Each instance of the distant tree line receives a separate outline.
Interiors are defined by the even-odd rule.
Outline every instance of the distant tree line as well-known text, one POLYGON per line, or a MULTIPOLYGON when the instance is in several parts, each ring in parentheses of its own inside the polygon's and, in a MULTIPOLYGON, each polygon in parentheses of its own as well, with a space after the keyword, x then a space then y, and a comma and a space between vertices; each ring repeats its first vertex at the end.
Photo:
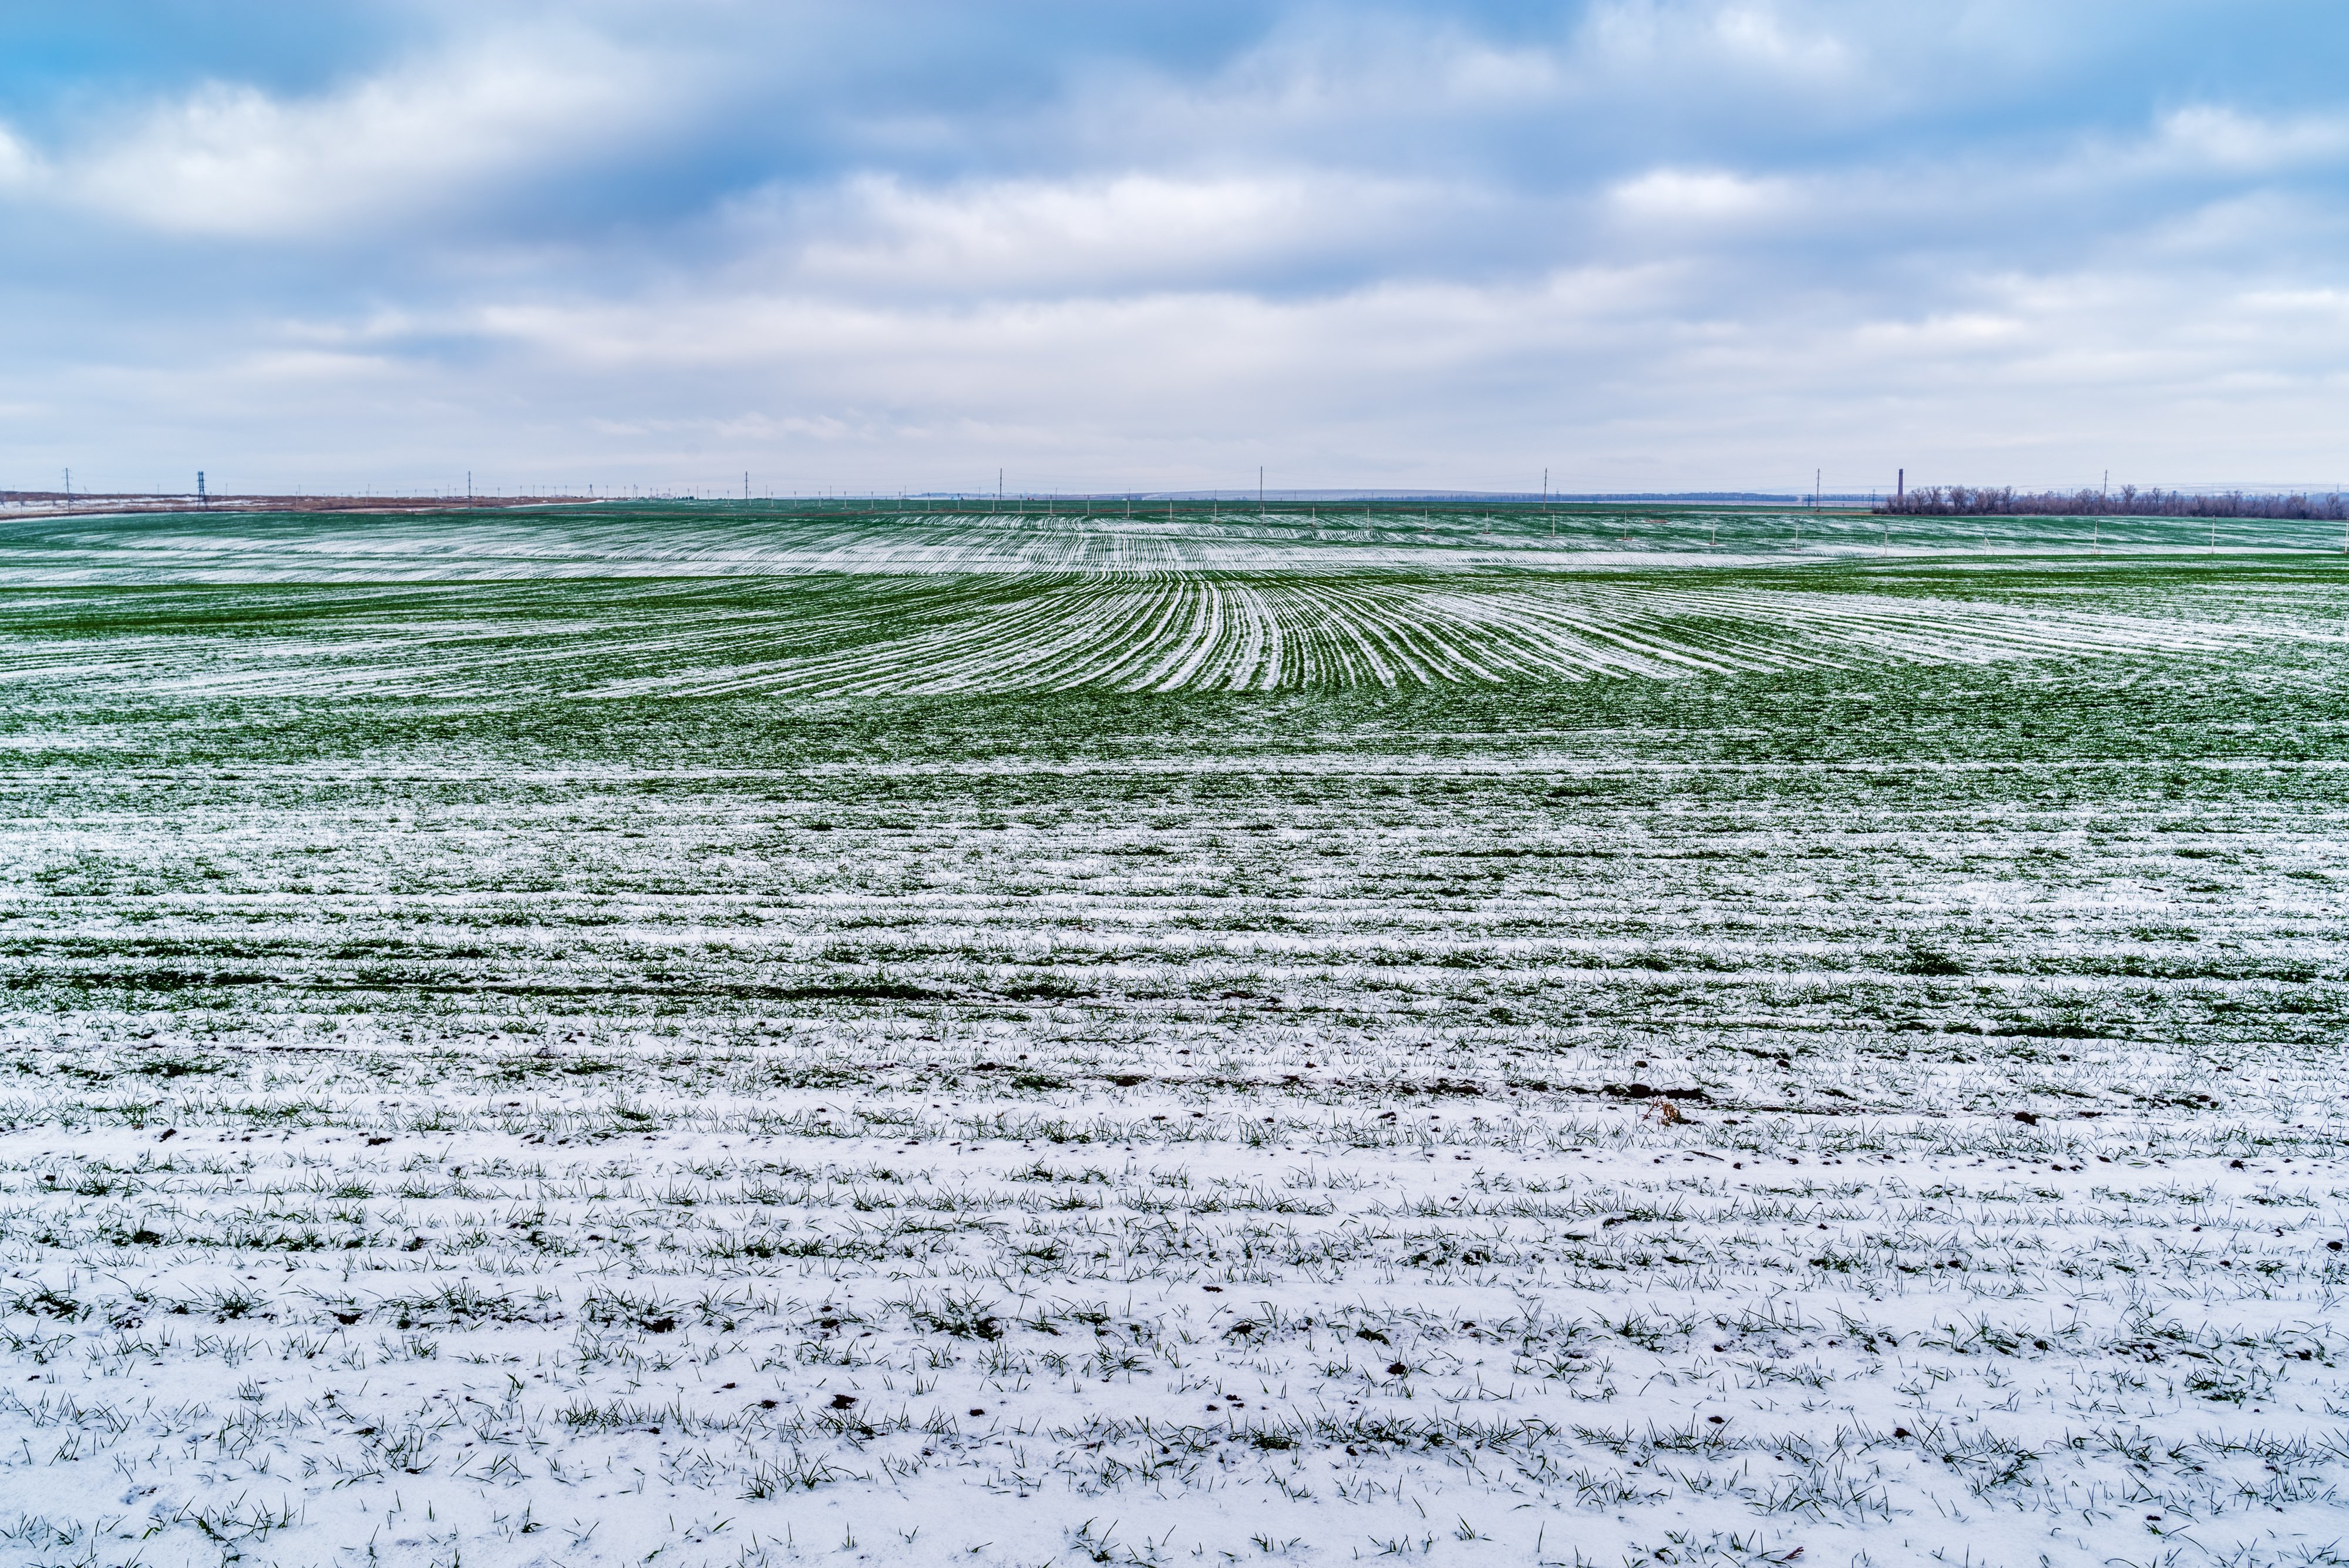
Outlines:
POLYGON ((1924 486, 1879 503, 1874 509, 1878 514, 1925 515, 2110 515, 2324 520, 2349 521, 2349 504, 2340 493, 2315 496, 2302 494, 2195 493, 2125 486, 2110 493, 2085 488, 2075 493, 2022 493, 2010 486, 1992 487, 1924 486))

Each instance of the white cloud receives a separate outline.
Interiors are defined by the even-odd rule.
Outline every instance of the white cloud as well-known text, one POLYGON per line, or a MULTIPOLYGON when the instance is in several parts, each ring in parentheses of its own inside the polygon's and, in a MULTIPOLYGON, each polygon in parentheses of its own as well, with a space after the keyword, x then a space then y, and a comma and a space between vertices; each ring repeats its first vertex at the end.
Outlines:
POLYGON ((2349 152, 2349 119, 2335 115, 2310 115, 2283 119, 2257 118, 2223 106, 2199 105, 2175 110, 2161 119, 2148 151, 2156 161, 2240 173, 2269 172, 2304 164, 2342 161, 2349 152))
MULTIPOLYGON (((485 337, 541 363, 597 374, 788 369, 794 383, 828 385, 848 398, 1016 400, 1031 395, 1049 404, 1097 406, 1105 389, 1129 388, 1147 403, 1157 392, 1253 400, 1252 380, 1296 370, 1295 387, 1344 384, 1373 369, 1382 377, 1467 373, 1500 359, 1571 349, 1593 333, 1610 335, 1632 318, 1652 321, 1673 306, 1675 282, 1664 268, 1579 267, 1505 283, 1390 282, 1284 301, 1237 290, 1164 290, 1112 297, 850 303, 833 292, 695 289, 630 300, 502 303, 449 318, 418 318, 399 324, 408 332, 485 337)), ((1403 389, 1413 382, 1363 382, 1403 389)))
MULTIPOLYGON (((1824 463, 1831 487, 1889 482, 1891 467, 1971 482, 2072 483, 2104 467, 2146 483, 2300 472, 2336 444, 2332 426, 2349 326, 2328 295, 2100 262, 2067 271, 1944 278, 1939 303, 1867 303, 1678 255, 1640 266, 1580 265, 1526 279, 1378 283, 1327 295, 1278 299, 1234 290, 1159 291, 1120 297, 849 300, 834 290, 720 287, 706 277, 626 296, 532 297, 372 317, 363 325, 142 384, 138 405, 320 450, 344 443, 382 463, 460 464, 517 444, 584 480, 688 479, 751 468, 765 484, 954 487, 1007 463, 1017 483, 1121 487, 1233 482, 1263 461, 1287 483, 1533 483, 1546 463, 1568 489, 1798 483, 1824 463), (416 344, 465 342, 461 363, 438 363, 416 344)), ((44 389, 50 404, 119 404, 122 378, 72 374, 44 389)))
POLYGON ((1857 76, 1858 57, 1854 46, 1835 31, 1797 26, 1780 14, 1784 7, 1748 4, 1660 5, 1653 0, 1618 0, 1591 7, 1580 30, 1579 51, 1586 67, 1616 76, 1632 74, 1645 81, 1674 73, 1702 72, 1717 89, 1726 77, 1813 89, 1833 83, 1848 83, 1857 76))
POLYGON ((863 455, 832 483, 946 478, 1008 449, 1073 483, 1198 482, 1268 458, 1293 481, 1476 483, 1554 462, 1567 484, 1752 483, 1902 459, 1972 478, 2039 482, 1998 454, 2061 450, 2163 481, 2240 471, 2261 452, 2329 450, 2349 341, 2335 287, 2349 122, 2321 99, 2223 90, 2185 60, 2168 81, 2097 75, 2095 47, 2064 57, 2015 0, 1894 15, 1858 0, 1599 0, 1574 21, 1516 17, 1481 35, 1469 10, 1279 6, 1194 50, 1037 43, 1010 88, 885 23, 775 6, 571 7, 570 18, 703 40, 688 68, 561 28, 493 37, 447 0, 460 43, 300 95, 220 84, 38 146, 0 126, 0 204, 57 213, 11 267, 69 308, 14 312, 15 363, 39 361, 48 440, 69 443, 131 418, 222 428, 230 439, 444 454, 504 446, 642 479, 723 450, 738 471, 800 448, 863 455), (310 268, 247 268, 231 236, 366 239, 310 268), (113 223, 74 223, 70 204, 193 238, 126 245, 113 223), (571 174, 559 211, 541 224, 501 220, 571 174))
POLYGON ((34 151, 6 126, 0 124, 0 192, 25 189, 33 185, 42 172, 34 151))
POLYGON ((1834 484, 1889 483, 1890 467, 2005 483, 2072 483, 2092 464, 2162 483, 2207 477, 2210 452, 2285 475, 2330 448, 2329 400, 2349 331, 2330 295, 2244 286, 2105 257, 2071 270, 1945 277, 1937 300, 1868 303, 1816 283, 1756 277, 1733 255, 1705 263, 1675 256, 1640 265, 1579 265, 1514 280, 1389 282, 1286 299, 1234 290, 1160 290, 1119 296, 852 300, 834 289, 694 286, 622 297, 512 300, 445 316, 385 319, 352 351, 358 380, 401 356, 403 337, 479 344, 454 379, 487 373, 504 396, 527 387, 537 427, 619 478, 728 463, 805 483, 955 485, 1008 461, 1036 483, 1144 485, 1205 483, 1266 461, 1289 483, 1495 483, 1549 463, 1570 488, 1803 482, 1823 462, 1834 484))
POLYGON ((2337 325, 2349 326, 2349 289, 2335 287, 2303 287, 2296 288, 2257 288, 2245 292, 2240 302, 2245 309, 2262 313, 2305 314, 2327 319, 2337 325))
POLYGON ((1887 360, 2001 348, 2027 342, 2030 332, 2023 320, 2017 316, 1977 311, 1930 316, 1918 320, 1869 321, 1859 325, 1849 336, 1855 347, 1878 354, 1887 360))
POLYGON ((1711 16, 1709 33, 1725 52, 1780 71, 1809 78, 1831 78, 1844 75, 1851 64, 1850 49, 1832 34, 1797 35, 1770 10, 1748 5, 1724 6, 1711 16))
POLYGON ((1794 189, 1786 180, 1774 178, 1751 178, 1720 171, 1659 169, 1615 185, 1608 194, 1616 208, 1635 218, 1685 223, 1717 223, 1745 220, 1768 215, 1787 216, 1794 189))
POLYGON ((1352 256, 1371 245, 1389 252, 1433 223, 1464 221, 1483 204, 1477 192, 1454 186, 1321 171, 1193 175, 1138 171, 1115 175, 984 182, 936 189, 885 175, 862 175, 823 195, 762 202, 744 226, 779 231, 775 244, 790 272, 809 283, 864 292, 878 288, 972 293, 1064 289, 1091 292, 1208 284, 1316 258, 1352 256))
POLYGON ((653 72, 584 35, 542 34, 473 40, 460 51, 416 60, 331 94, 303 99, 276 99, 248 86, 214 84, 137 117, 123 132, 68 149, 54 159, 44 189, 52 198, 168 231, 257 238, 375 230, 461 204, 495 182, 564 166, 638 133, 670 106, 653 72))

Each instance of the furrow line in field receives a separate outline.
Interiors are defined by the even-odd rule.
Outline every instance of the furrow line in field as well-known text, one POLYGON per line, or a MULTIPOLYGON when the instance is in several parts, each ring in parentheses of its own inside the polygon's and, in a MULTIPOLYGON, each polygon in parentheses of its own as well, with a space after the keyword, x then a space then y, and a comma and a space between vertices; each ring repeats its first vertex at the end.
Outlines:
MULTIPOLYGON (((284 634, 220 635, 200 618, 186 629, 122 632, 95 646, 52 631, 0 641, 0 684, 17 691, 171 690, 217 700, 285 692, 391 695, 582 689, 605 698, 761 692, 835 697, 1089 687, 1161 691, 1751 673, 1894 661, 1956 662, 2121 654, 2212 656, 2281 639, 2333 644, 2336 636, 2277 616, 2219 623, 2071 607, 2056 612, 1977 598, 1956 601, 1497 577, 1262 577, 1134 569, 1132 573, 806 582, 759 589, 750 600, 694 588, 583 614, 554 583, 492 592, 492 602, 402 595, 348 607, 324 592, 293 604, 284 634)), ((264 614, 283 598, 242 605, 264 614)))

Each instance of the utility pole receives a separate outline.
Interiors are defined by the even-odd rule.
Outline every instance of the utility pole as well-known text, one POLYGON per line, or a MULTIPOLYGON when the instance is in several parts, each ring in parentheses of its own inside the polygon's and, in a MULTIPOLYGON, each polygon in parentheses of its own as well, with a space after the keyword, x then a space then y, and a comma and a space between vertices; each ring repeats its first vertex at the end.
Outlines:
POLYGON ((1260 464, 1259 472, 1259 514, 1261 518, 1266 514, 1264 474, 1264 469, 1260 464))
POLYGON ((1824 470, 1815 470, 1815 482, 1812 506, 1814 510, 1817 510, 1820 503, 1821 475, 1824 470))

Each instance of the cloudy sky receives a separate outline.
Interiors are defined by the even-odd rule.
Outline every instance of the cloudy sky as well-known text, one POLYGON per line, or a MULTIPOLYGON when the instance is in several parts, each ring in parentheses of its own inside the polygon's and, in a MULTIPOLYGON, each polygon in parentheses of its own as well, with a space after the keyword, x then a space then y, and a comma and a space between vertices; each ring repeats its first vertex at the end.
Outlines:
POLYGON ((805 5, 785 0, 153 0, 0 5, 0 487, 184 487, 202 466, 217 489, 383 486, 740 483, 776 491, 1025 489, 1253 486, 1444 486, 1582 490, 1889 486, 1903 464, 1914 483, 2328 483, 2349 476, 2349 17, 2335 1, 2016 0, 1353 4, 1002 0, 805 5))

